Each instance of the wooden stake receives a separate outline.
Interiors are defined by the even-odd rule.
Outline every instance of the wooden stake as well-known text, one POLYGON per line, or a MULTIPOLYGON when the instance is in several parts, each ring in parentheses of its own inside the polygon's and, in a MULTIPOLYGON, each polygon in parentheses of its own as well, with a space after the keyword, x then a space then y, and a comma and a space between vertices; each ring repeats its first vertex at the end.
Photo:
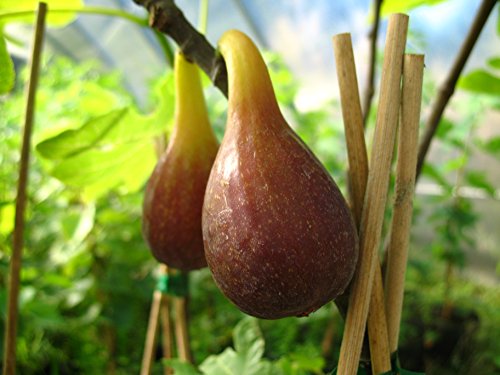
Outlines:
MULTIPOLYGON (((166 294, 162 292, 162 299, 160 307, 160 318, 162 338, 163 359, 168 359, 172 358, 173 347, 172 340, 172 329, 170 309, 170 297, 166 294)), ((172 369, 165 365, 164 366, 164 374, 169 375, 173 373, 172 369)), ((169 272, 165 265, 162 265, 162 271, 164 274, 169 272)))
POLYGON ((345 33, 333 36, 333 45, 340 91, 341 103, 347 147, 349 166, 349 177, 350 197, 353 214, 358 230, 360 224, 366 187, 368 172, 368 160, 364 136, 363 119, 358 88, 358 83, 356 73, 355 64, 350 33, 345 33))
POLYGON ((144 348, 141 370, 140 375, 150 375, 153 366, 156 343, 158 328, 160 309, 162 302, 162 297, 163 293, 158 290, 154 290, 153 296, 147 330, 144 348))
POLYGON ((45 26, 45 18, 47 10, 47 3, 38 3, 37 16, 33 40, 32 49, 29 80, 27 84, 25 116, 19 171, 15 212, 15 223, 14 228, 12 254, 10 263, 8 303, 5 333, 3 365, 3 375, 14 375, 16 371, 16 346, 18 311, 18 306, 20 283, 20 274, 22 263, 22 254, 24 243, 25 208, 27 199, 26 192, 28 183, 28 179, 31 137, 33 126, 35 110, 35 100, 43 42, 45 26))
POLYGON ((394 208, 389 241, 386 280, 386 306, 390 348, 391 352, 396 352, 398 345, 399 331, 403 301, 405 274, 407 265, 409 238, 412 216, 414 188, 415 184, 418 147, 418 135, 421 105, 424 59, 423 55, 407 54, 404 60, 401 117, 399 136, 394 208))
MULTIPOLYGON (((157 339, 158 328, 161 317, 162 331, 162 336, 163 356, 166 360, 172 357, 172 338, 169 307, 169 296, 156 288, 153 295, 145 342, 140 375, 150 375, 153 365, 157 339)), ((168 267, 161 263, 159 266, 160 278, 168 273, 168 267)), ((170 370, 164 365, 164 374, 171 374, 170 370)))
MULTIPOLYGON (((334 48, 341 99, 349 162, 349 174, 351 199, 354 217, 359 229, 368 175, 368 163, 358 88, 351 40, 349 34, 339 34, 334 37, 334 48)), ((380 266, 376 263, 373 290, 370 305, 377 306, 375 309, 371 309, 368 318, 369 335, 372 358, 372 369, 378 373, 382 373, 391 370, 389 345, 388 341, 387 326, 385 318, 382 276, 380 266)))
POLYGON ((374 273, 372 291, 368 316, 368 334, 372 372, 375 375, 381 374, 391 370, 391 365, 388 332, 386 316, 383 285, 381 268, 377 255, 374 273))
POLYGON ((360 257, 357 270, 353 280, 348 310, 338 366, 338 374, 356 374, 358 367, 361 349, 368 313, 374 273, 378 258, 377 251, 379 246, 389 183, 389 177, 399 110, 400 96, 400 85, 404 52, 408 22, 408 16, 401 14, 396 14, 390 16, 387 34, 385 55, 381 80, 381 91, 371 158, 372 164, 369 174, 360 227, 360 257))
POLYGON ((192 363, 192 358, 190 346, 188 327, 187 308, 187 297, 174 297, 175 319, 175 325, 177 348, 179 358, 184 361, 192 363))

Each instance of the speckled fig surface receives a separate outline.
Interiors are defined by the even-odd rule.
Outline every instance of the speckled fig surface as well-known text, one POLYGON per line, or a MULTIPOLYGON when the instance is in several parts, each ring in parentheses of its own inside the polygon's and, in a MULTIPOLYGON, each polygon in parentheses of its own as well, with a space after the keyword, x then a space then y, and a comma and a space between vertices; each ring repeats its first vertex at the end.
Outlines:
POLYGON ((201 224, 202 207, 206 184, 218 149, 218 144, 210 126, 197 67, 186 60, 181 54, 177 54, 175 62, 175 77, 176 105, 173 131, 167 148, 161 157, 146 186, 143 208, 143 234, 155 258, 171 267, 186 271, 202 268, 206 266, 203 244, 201 224))
POLYGON ((265 64, 253 42, 241 32, 232 30, 225 33, 219 42, 219 48, 226 62, 228 71, 229 99, 226 131, 208 181, 203 210, 203 235, 207 262, 217 284, 224 294, 244 312, 260 318, 275 319, 290 316, 305 316, 332 300, 344 291, 352 277, 358 257, 358 240, 351 214, 340 191, 326 170, 285 121, 279 109, 265 64))

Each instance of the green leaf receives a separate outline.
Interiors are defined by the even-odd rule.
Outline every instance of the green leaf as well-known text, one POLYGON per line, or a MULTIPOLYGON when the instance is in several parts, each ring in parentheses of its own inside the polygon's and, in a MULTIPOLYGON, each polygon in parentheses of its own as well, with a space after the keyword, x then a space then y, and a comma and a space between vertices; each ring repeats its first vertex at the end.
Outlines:
POLYGON ((467 183, 474 187, 481 189, 488 193, 492 197, 494 197, 496 192, 495 188, 488 180, 484 172, 478 171, 471 171, 466 174, 465 178, 467 183))
POLYGON ((393 13, 403 13, 417 7, 427 5, 425 6, 430 6, 438 4, 447 0, 384 0, 382 3, 381 15, 385 17, 393 13))
POLYGON ((233 339, 236 351, 231 348, 228 348, 218 355, 214 356, 210 356, 199 366, 204 375, 264 375, 279 374, 279 369, 267 361, 261 359, 264 352, 264 341, 256 319, 252 318, 244 318, 235 328, 233 334, 233 339))
POLYGON ((254 359, 259 360, 262 356, 264 352, 264 341, 256 319, 249 318, 241 321, 235 328, 233 334, 235 349, 239 354, 245 354, 250 359, 254 359))
POLYGON ((500 95, 500 78, 484 70, 476 70, 460 78, 458 83, 458 87, 468 91, 484 94, 494 95, 496 96, 500 95))
POLYGON ((163 363, 174 370, 176 375, 200 375, 201 373, 191 364, 183 361, 179 359, 168 359, 163 361, 163 363))
MULTIPOLYGON (((2 25, 13 21, 17 22, 34 23, 35 14, 38 4, 38 0, 2 0, 0 3, 0 30, 2 25)), ((47 24, 54 27, 62 27, 73 21, 76 17, 75 12, 51 12, 51 9, 74 9, 83 7, 83 3, 82 0, 44 0, 48 7, 47 24)))
MULTIPOLYGON (((88 200, 94 199, 111 189, 119 187, 123 193, 137 191, 144 184, 156 162, 153 138, 165 132, 173 116, 173 102, 172 75, 168 74, 161 82, 155 90, 159 104, 154 112, 149 115, 142 115, 132 108, 119 108, 91 119, 76 129, 67 129, 37 144, 36 149, 43 157, 52 161, 53 165, 50 171, 53 176, 70 186, 84 191, 84 197, 88 200)), ((107 94, 103 96, 111 105, 116 101, 107 94)))
POLYGON ((436 133, 436 137, 443 140, 447 139, 447 136, 450 131, 454 128, 454 124, 448 119, 444 118, 443 117, 439 123, 436 133))
POLYGON ((0 206, 0 235, 5 236, 11 233, 14 227, 15 209, 15 203, 8 203, 0 206))
POLYGON ((437 169, 436 167, 429 163, 425 163, 422 170, 423 174, 424 175, 430 178, 436 182, 448 191, 451 191, 452 187, 450 183, 447 181, 442 172, 437 169))
POLYGON ((15 77, 15 72, 13 63, 11 58, 7 50, 6 43, 4 37, 0 34, 0 96, 10 91, 14 87, 15 77))
POLYGON ((468 159, 466 155, 462 154, 454 158, 452 158, 446 161, 443 165, 443 170, 446 172, 450 172, 455 171, 460 169, 467 163, 468 159))
POLYGON ((52 171, 52 175, 68 185, 78 188, 88 188, 89 197, 96 197, 108 190, 119 185, 130 192, 140 188, 153 168, 156 158, 152 142, 151 143, 139 142, 134 142, 129 144, 117 145, 108 148, 92 149, 72 157, 67 158, 56 164, 52 171))
POLYGON ((500 155, 500 136, 496 136, 498 137, 493 137, 488 140, 481 145, 482 149, 491 154, 495 155, 500 155))
POLYGON ((110 131, 114 127, 123 119, 128 110, 126 109, 119 109, 110 112, 104 115, 90 120, 78 129, 74 129, 67 130, 53 137, 41 142, 36 146, 36 150, 44 157, 48 159, 60 159, 81 153, 86 150, 97 146, 110 131))
POLYGON ((492 67, 498 69, 500 69, 500 57, 494 57, 488 60, 488 64, 492 67))

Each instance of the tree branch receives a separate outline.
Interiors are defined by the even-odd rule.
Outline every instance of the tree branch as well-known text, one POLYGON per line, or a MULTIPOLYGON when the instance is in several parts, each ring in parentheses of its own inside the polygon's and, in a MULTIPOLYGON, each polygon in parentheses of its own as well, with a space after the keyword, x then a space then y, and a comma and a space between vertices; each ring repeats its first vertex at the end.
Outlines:
POLYGON ((445 109, 450 99, 454 92, 456 84, 466 62, 469 57, 474 46, 489 16, 498 0, 483 0, 469 31, 446 79, 443 83, 439 91, 438 96, 432 108, 427 121, 425 132, 420 143, 417 164, 417 180, 420 175, 432 140, 437 129, 445 109))
POLYGON ((149 22, 150 26, 161 32, 170 36, 177 44, 187 59, 197 64, 210 78, 216 87, 227 97, 227 73, 225 63, 222 57, 206 39, 206 38, 193 27, 185 17, 181 10, 175 4, 173 0, 134 0, 135 3, 146 8, 150 15, 149 22))
POLYGON ((369 34, 370 38, 370 56, 369 65, 367 86, 364 94, 363 103, 363 123, 365 127, 366 125, 370 110, 373 97, 375 90, 374 86, 375 76, 376 56, 378 33, 380 19, 381 7, 383 0, 374 0, 374 19, 372 29, 369 34))

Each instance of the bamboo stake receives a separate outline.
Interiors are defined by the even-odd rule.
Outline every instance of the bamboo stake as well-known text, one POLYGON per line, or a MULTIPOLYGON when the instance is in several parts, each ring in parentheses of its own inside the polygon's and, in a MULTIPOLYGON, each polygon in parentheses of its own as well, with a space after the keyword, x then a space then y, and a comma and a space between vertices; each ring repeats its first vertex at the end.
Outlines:
POLYGON ((347 148, 349 167, 349 182, 351 206, 356 224, 358 230, 361 220, 362 212, 368 173, 368 160, 364 136, 363 117, 361 107, 351 38, 349 33, 338 34, 333 37, 333 45, 340 91, 341 103, 347 148))
POLYGON ((377 256, 374 272, 372 292, 370 300, 370 304, 367 323, 368 329, 368 334, 372 372, 375 375, 384 373, 391 370, 391 365, 389 344, 387 323, 385 307, 385 302, 382 275, 380 264, 377 256))
MULTIPOLYGON (((155 348, 157 340, 158 327, 161 319, 162 327, 162 335, 163 357, 168 360, 172 355, 172 339, 169 306, 169 300, 168 295, 161 290, 155 289, 153 296, 145 342, 140 375, 150 375, 154 361, 155 348)), ((160 278, 164 275, 168 274, 168 267, 160 263, 159 268, 160 278)), ((170 371, 165 365, 164 370, 165 374, 170 374, 170 371)))
POLYGON ((20 280, 20 274, 22 263, 22 256, 24 241, 25 212, 27 197, 27 192, 31 138, 34 120, 36 92, 38 81, 45 26, 45 18, 47 11, 47 3, 39 2, 32 47, 30 74, 28 84, 27 82, 25 117, 20 162, 15 211, 15 220, 11 261, 10 262, 8 303, 4 342, 3 375, 14 375, 16 371, 16 345, 20 280))
POLYGON ((408 16, 401 14, 395 14, 390 16, 387 34, 385 55, 381 80, 381 91, 371 158, 372 166, 369 173, 360 229, 360 257, 357 270, 353 280, 348 310, 338 366, 338 374, 356 374, 357 370, 368 313, 373 280, 378 257, 377 252, 379 245, 388 189, 390 169, 394 145, 400 99, 400 84, 405 43, 408 24, 408 16))
POLYGON ((188 329, 187 306, 187 297, 174 297, 175 318, 176 316, 175 322, 176 342, 178 353, 179 358, 187 362, 192 363, 192 358, 190 346, 188 329))
POLYGON ((162 297, 163 293, 158 290, 154 290, 153 296, 147 330, 142 361, 141 370, 140 375, 149 375, 152 369, 154 361, 155 347, 157 336, 159 320, 160 308, 162 301, 162 297))
MULTIPOLYGON (((170 309, 170 297, 166 293, 162 293, 162 300, 160 306, 160 318, 162 338, 163 359, 168 359, 172 358, 173 347, 172 340, 171 318, 170 309)), ((169 375, 173 373, 171 368, 165 365, 164 366, 164 374, 169 375)), ((164 274, 168 273, 168 268, 163 264, 160 271, 164 274)))
MULTIPOLYGON (((352 206, 356 223, 359 229, 368 175, 368 163, 359 95, 351 40, 349 34, 339 34, 334 37, 334 48, 341 99, 349 162, 349 175, 352 206)), ((386 321, 385 316, 382 277, 380 266, 376 263, 373 290, 370 305, 376 307, 369 310, 368 321, 370 345, 372 357, 372 370, 377 373, 382 373, 391 370, 390 356, 386 321)))
POLYGON ((418 145, 418 137, 421 103, 424 59, 423 55, 410 54, 405 56, 403 72, 402 102, 401 109, 401 121, 399 135, 398 157, 395 190, 395 197, 388 252, 388 258, 386 278, 386 304, 390 349, 392 353, 397 350, 404 291, 404 285, 408 254, 409 236, 412 217, 413 200, 416 172, 418 145))
MULTIPOLYGON (((354 57, 350 33, 336 34, 333 38, 334 53, 337 70, 337 75, 340 92, 340 96, 347 148, 349 168, 348 173, 349 190, 351 207, 358 232, 359 230, 361 219, 369 167, 364 134, 364 126, 354 57)), ((367 358, 368 356, 368 347, 363 348, 361 356, 367 358)), ((346 298, 345 304, 344 318, 346 314, 348 302, 346 298)), ((339 305, 339 298, 336 301, 338 307, 344 307, 339 305)))

